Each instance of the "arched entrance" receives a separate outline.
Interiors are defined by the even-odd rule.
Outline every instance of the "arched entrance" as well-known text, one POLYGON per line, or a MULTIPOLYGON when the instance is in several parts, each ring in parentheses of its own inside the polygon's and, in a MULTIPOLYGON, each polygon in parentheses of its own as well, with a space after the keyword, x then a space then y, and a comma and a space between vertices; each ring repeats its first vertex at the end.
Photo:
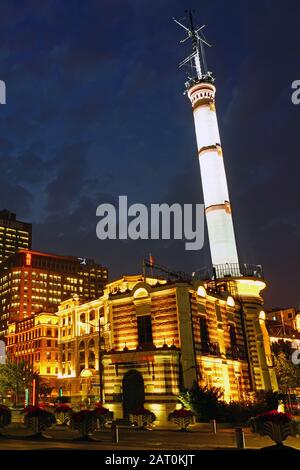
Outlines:
POLYGON ((132 369, 125 374, 123 378, 123 414, 126 419, 129 415, 135 409, 143 406, 145 400, 144 385, 144 381, 141 373, 134 369, 132 369))

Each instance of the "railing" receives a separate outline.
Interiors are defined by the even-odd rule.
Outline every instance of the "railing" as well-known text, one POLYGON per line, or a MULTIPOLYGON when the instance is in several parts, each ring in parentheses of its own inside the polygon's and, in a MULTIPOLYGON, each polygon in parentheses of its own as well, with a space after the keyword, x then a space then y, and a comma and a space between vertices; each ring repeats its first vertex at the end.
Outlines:
POLYGON ((225 264, 215 265, 211 268, 204 267, 192 273, 192 279, 204 280, 208 280, 229 278, 250 277, 254 277, 260 279, 264 278, 262 266, 258 265, 243 263, 227 263, 225 264))
POLYGON ((242 263, 239 264, 235 263, 225 263, 227 264, 215 265, 213 267, 214 274, 217 279, 229 277, 248 277, 263 278, 263 271, 261 265, 257 265, 242 263))

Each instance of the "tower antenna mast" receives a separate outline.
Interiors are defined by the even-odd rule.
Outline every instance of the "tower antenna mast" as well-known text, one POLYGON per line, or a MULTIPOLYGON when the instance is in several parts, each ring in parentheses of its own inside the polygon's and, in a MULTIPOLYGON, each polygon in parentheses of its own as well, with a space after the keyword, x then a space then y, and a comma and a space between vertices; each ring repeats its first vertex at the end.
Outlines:
MULTIPOLYGON (((179 42, 183 43, 189 39, 193 40, 192 41, 192 53, 179 64, 179 68, 189 63, 191 64, 192 69, 196 69, 196 77, 192 78, 197 82, 205 78, 205 79, 209 78, 213 81, 212 77, 211 72, 208 72, 207 68, 204 45, 211 47, 211 45, 206 40, 202 31, 204 29, 205 25, 198 27, 194 27, 194 10, 190 10, 185 11, 188 15, 189 26, 185 26, 182 22, 177 20, 178 19, 173 18, 174 22, 183 28, 187 32, 188 36, 179 42)), ((185 21, 188 18, 184 18, 185 21)))

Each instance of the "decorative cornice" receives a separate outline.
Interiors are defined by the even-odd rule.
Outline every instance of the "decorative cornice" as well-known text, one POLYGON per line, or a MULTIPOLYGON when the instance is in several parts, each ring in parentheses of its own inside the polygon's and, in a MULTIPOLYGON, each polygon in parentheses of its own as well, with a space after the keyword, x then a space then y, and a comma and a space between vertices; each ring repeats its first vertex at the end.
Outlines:
POLYGON ((199 157, 202 153, 211 152, 217 152, 219 156, 223 156, 223 154, 222 149, 220 144, 216 143, 216 144, 200 147, 202 148, 198 150, 198 153, 199 157))
POLYGON ((225 203, 223 204, 218 204, 212 205, 206 208, 205 210, 206 214, 213 211, 219 210, 223 210, 227 213, 230 214, 232 213, 231 206, 229 201, 225 201, 225 203))

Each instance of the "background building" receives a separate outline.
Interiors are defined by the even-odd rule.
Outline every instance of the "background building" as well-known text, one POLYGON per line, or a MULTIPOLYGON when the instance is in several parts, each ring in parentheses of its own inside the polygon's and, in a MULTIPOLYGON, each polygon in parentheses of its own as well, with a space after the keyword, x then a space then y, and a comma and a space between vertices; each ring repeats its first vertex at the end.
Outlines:
POLYGON ((268 320, 272 320, 280 323, 284 329, 285 325, 286 325, 295 330, 299 328, 299 332, 300 330, 299 323, 299 312, 296 311, 295 308, 291 307, 289 308, 284 308, 280 309, 276 308, 272 309, 266 311, 266 315, 268 320))
POLYGON ((16 219, 16 214, 9 211, 5 209, 5 210, 0 211, 0 263, 16 252, 20 249, 31 249, 32 237, 32 224, 28 223, 22 222, 16 219))
POLYGON ((29 250, 21 250, 12 255, 0 265, 0 337, 4 335, 7 328, 8 322, 25 319, 37 312, 55 312, 61 301, 75 294, 86 300, 97 298, 102 294, 104 285, 107 281, 107 269, 90 259, 62 256, 29 250))
POLYGON ((28 318, 9 324, 8 331, 6 338, 6 343, 7 357, 15 362, 25 361, 31 364, 35 373, 39 374, 41 381, 45 381, 52 387, 57 388, 58 360, 58 346, 57 342, 58 330, 58 317, 53 313, 39 313, 28 318))
POLYGON ((260 292, 266 285, 262 280, 252 280, 252 289, 243 290, 243 286, 234 291, 231 280, 211 283, 195 282, 174 282, 151 277, 138 276, 125 276, 107 285, 101 298, 82 304, 77 297, 62 302, 58 310, 59 324, 58 342, 59 348, 59 381, 63 389, 63 394, 71 396, 74 401, 88 397, 98 399, 101 394, 98 364, 102 364, 104 400, 115 413, 115 418, 126 417, 131 410, 143 404, 155 413, 160 423, 166 421, 168 414, 176 405, 180 387, 191 387, 195 380, 200 385, 223 387, 225 400, 239 400, 250 396, 252 392, 259 390, 277 390, 277 383, 273 368, 269 338, 265 325, 265 315, 262 310, 260 292))

